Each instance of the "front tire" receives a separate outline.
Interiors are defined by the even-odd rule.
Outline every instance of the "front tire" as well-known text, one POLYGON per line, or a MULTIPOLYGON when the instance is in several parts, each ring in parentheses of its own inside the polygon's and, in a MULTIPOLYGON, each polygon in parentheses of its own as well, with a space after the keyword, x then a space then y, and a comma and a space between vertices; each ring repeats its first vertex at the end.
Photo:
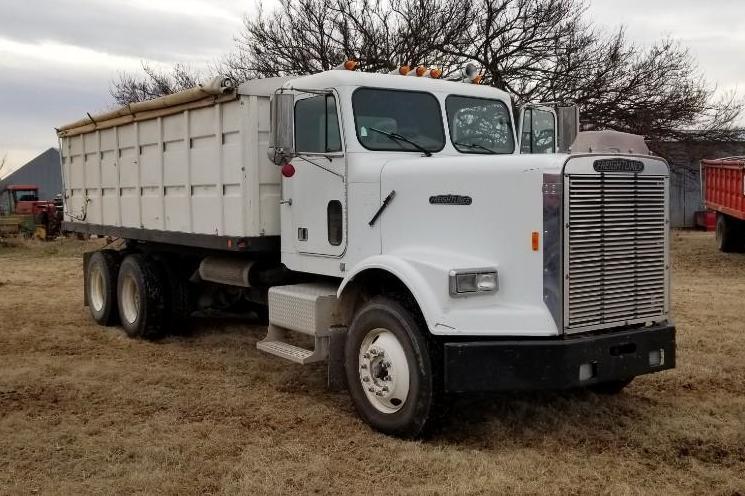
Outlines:
POLYGON ((386 434, 409 438, 421 436, 429 420, 434 400, 434 384, 428 344, 421 332, 427 332, 420 327, 412 314, 398 302, 384 297, 374 297, 357 312, 349 329, 345 349, 345 369, 351 397, 360 416, 373 428, 386 434))
POLYGON ((163 287, 163 280, 157 266, 152 260, 141 254, 133 254, 126 257, 122 263, 119 272, 117 289, 118 297, 118 306, 121 324, 128 336, 134 338, 156 339, 162 336, 167 312, 163 287))

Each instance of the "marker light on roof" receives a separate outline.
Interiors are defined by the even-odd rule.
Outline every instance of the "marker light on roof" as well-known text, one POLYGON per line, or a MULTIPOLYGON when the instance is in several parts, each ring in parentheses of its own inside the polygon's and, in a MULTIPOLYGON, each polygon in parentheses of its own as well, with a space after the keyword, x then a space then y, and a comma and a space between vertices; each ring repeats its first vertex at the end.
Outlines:
POLYGON ((421 77, 425 74, 427 70, 426 67, 419 65, 421 66, 418 66, 414 69, 409 71, 406 75, 408 76, 412 76, 421 77))
POLYGON ((429 77, 436 79, 440 78, 442 75, 442 70, 437 68, 431 68, 429 72, 429 77))
POLYGON ((396 75, 407 75, 410 70, 410 68, 408 65, 404 65, 400 67, 389 72, 389 74, 396 75))
POLYGON ((349 70, 353 71, 359 67, 359 62, 354 60, 349 59, 333 68, 335 69, 333 70, 349 70))

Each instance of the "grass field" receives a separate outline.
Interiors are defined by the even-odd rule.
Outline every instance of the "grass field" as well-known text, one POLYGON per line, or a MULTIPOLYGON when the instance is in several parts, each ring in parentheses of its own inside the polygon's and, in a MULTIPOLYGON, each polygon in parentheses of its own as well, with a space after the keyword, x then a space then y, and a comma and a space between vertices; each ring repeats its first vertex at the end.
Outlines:
POLYGON ((235 322, 199 322, 190 336, 169 338, 157 343, 129 340, 120 329, 95 326, 82 304, 82 251, 93 245, 77 241, 0 246, 0 494, 362 494, 391 496, 429 494, 694 494, 745 495, 745 255, 717 253, 710 233, 675 233, 673 237, 673 315, 678 327, 678 369, 639 378, 617 397, 603 397, 584 392, 494 396, 486 399, 462 398, 451 403, 436 432, 423 442, 402 441, 374 433, 357 418, 347 394, 326 392, 323 367, 299 367, 259 353, 254 346, 263 333, 263 328, 235 322))

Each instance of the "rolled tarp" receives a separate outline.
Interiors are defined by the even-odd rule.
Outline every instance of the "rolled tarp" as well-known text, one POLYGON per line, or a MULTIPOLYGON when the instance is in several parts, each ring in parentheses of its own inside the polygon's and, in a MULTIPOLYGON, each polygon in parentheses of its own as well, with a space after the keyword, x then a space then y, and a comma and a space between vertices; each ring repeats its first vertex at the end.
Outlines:
POLYGON ((89 114, 84 118, 57 128, 57 134, 61 137, 75 135, 99 129, 103 129, 147 118, 152 118, 179 112, 191 108, 197 108, 213 104, 219 101, 226 101, 236 96, 236 86, 230 78, 219 76, 197 86, 150 100, 128 104, 114 110, 93 115, 89 114))

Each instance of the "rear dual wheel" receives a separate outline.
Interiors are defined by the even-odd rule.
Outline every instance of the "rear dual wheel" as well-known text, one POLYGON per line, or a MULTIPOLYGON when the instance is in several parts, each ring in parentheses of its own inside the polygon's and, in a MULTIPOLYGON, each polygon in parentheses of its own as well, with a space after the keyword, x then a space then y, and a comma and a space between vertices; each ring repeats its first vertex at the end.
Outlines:
POLYGON ((86 297, 91 314, 96 322, 102 325, 112 325, 121 324, 128 336, 149 339, 157 339, 163 335, 167 327, 179 330, 185 326, 191 308, 191 304, 187 283, 179 267, 167 260, 154 258, 141 254, 127 254, 123 260, 120 252, 109 250, 94 252, 88 260, 86 271, 86 297))
POLYGON ((117 286, 118 306, 121 324, 128 336, 155 339, 162 336, 167 313, 163 285, 164 281, 156 264, 149 258, 141 254, 133 254, 127 256, 122 263, 119 270, 117 286))
POLYGON ((88 260, 86 271, 86 289, 87 293, 86 297, 91 315, 98 324, 107 326, 116 325, 119 320, 116 291, 117 277, 119 270, 119 258, 117 253, 107 250, 94 252, 88 260))

